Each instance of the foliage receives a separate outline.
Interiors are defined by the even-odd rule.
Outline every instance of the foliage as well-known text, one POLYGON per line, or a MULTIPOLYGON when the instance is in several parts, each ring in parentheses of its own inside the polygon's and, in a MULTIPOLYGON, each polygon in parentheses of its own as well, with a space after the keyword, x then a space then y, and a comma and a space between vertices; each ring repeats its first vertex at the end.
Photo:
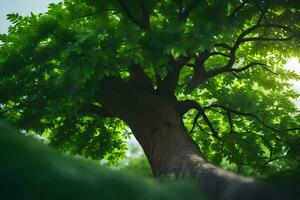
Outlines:
POLYGON ((0 173, 1 179, 0 183, 1 199, 13 199, 17 200, 38 199, 103 199, 111 200, 126 199, 134 200, 141 199, 160 199, 169 200, 192 199, 206 198, 197 192, 196 186, 188 182, 171 182, 160 184, 149 178, 142 178, 120 171, 112 171, 101 167, 94 162, 80 159, 68 156, 61 155, 54 150, 39 143, 28 136, 22 135, 5 123, 0 122, 0 151, 1 158, 0 173))
POLYGON ((93 107, 102 108, 98 99, 99 85, 107 77, 130 78, 130 66, 139 64, 150 78, 154 88, 158 88, 160 82, 165 80, 175 67, 170 64, 170 58, 176 61, 186 57, 187 61, 183 64, 175 94, 178 100, 193 100, 202 106, 187 112, 184 117, 185 124, 191 135, 209 160, 248 175, 268 175, 280 170, 292 169, 299 170, 299 158, 300 137, 299 128, 300 116, 293 102, 299 95, 291 89, 288 80, 292 79, 299 80, 299 75, 292 71, 285 70, 283 66, 287 57, 300 57, 299 46, 300 25, 299 4, 297 0, 275 0, 269 1, 243 0, 207 0, 159 1, 155 0, 137 1, 77 0, 65 0, 64 3, 49 5, 48 13, 23 17, 13 13, 7 17, 12 23, 8 34, 1 35, 0 60, 0 101, 1 116, 27 132, 32 132, 49 138, 50 144, 63 151, 94 158, 106 158, 115 163, 125 152, 124 138, 128 136, 128 127, 118 118, 105 118, 94 112, 93 107), (206 76, 198 77, 202 73, 206 76))

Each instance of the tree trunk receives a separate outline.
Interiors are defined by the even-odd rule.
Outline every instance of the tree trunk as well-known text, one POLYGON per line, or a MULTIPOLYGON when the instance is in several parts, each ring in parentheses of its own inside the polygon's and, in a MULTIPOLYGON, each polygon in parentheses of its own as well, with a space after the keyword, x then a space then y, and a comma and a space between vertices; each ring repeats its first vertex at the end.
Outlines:
POLYGON ((131 129, 134 135, 142 147, 149 161, 154 176, 157 177, 164 175, 173 174, 177 177, 192 177, 197 181, 202 189, 214 199, 220 200, 261 199, 285 199, 281 196, 272 192, 264 186, 253 180, 219 168, 210 163, 206 160, 198 147, 187 133, 187 131, 183 124, 182 117, 177 107, 177 102, 175 97, 160 96, 148 91, 138 89, 130 83, 125 83, 121 81, 109 80, 110 86, 106 85, 102 86, 103 95, 99 96, 104 107, 113 115, 125 120, 131 129))

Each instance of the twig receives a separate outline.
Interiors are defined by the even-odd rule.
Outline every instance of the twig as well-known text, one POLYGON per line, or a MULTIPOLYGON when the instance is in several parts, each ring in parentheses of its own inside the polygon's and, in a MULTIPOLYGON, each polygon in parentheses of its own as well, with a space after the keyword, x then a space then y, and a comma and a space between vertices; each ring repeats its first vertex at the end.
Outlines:
POLYGON ((230 15, 230 17, 232 17, 238 12, 245 6, 245 4, 249 2, 249 0, 245 0, 240 4, 238 5, 230 15))
POLYGON ((235 113, 235 114, 247 116, 252 117, 254 118, 264 126, 267 128, 272 130, 276 132, 284 132, 289 131, 300 130, 300 127, 284 129, 279 129, 272 127, 267 124, 262 120, 254 114, 252 113, 238 111, 221 105, 217 104, 211 104, 211 105, 204 108, 203 107, 204 111, 206 109, 216 108, 220 108, 226 111, 230 111, 231 113, 235 113))

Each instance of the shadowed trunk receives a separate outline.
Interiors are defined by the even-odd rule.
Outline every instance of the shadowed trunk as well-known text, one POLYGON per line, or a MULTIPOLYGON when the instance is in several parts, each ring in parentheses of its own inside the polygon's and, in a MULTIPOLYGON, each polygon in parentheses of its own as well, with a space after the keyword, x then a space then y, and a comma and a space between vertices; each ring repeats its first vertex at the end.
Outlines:
POLYGON ((206 160, 198 147, 187 133, 186 129, 183 124, 182 117, 178 108, 178 103, 175 97, 157 95, 154 91, 137 88, 136 86, 129 82, 125 82, 119 79, 106 81, 110 84, 105 84, 101 86, 102 93, 99 97, 104 107, 108 110, 111 115, 119 117, 127 122, 136 138, 142 147, 150 163, 154 176, 157 177, 169 174, 173 174, 177 177, 192 177, 198 182, 202 189, 210 195, 214 199, 230 200, 239 199, 285 199, 277 195, 269 190, 264 186, 256 182, 251 179, 240 176, 234 173, 223 170, 211 164, 206 160))

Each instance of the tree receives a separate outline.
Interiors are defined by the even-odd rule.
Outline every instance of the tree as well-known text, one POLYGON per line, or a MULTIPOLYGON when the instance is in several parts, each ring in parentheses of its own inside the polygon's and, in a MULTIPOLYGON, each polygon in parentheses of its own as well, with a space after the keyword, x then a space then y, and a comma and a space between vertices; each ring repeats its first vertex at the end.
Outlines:
POLYGON ((277 0, 269 1, 247 0, 242 1, 234 0, 134 1, 130 0, 107 1, 67 0, 60 4, 51 4, 47 13, 25 17, 13 14, 7 16, 14 25, 10 27, 8 35, 1 35, 0 74, 2 78, 0 82, 1 102, 1 117, 7 119, 26 132, 38 134, 47 137, 52 145, 63 151, 94 158, 105 158, 114 162, 124 155, 123 138, 128 136, 129 128, 141 145, 149 161, 154 177, 172 173, 179 177, 191 176, 197 179, 201 185, 217 199, 225 198, 234 199, 262 197, 270 194, 258 183, 217 167, 229 163, 232 169, 243 172, 243 166, 247 166, 247 172, 262 176, 286 169, 299 170, 299 121, 300 117, 293 100, 299 96, 290 88, 289 79, 299 80, 299 76, 294 72, 286 70, 282 67, 287 57, 299 57, 299 3, 295 0, 277 0))

